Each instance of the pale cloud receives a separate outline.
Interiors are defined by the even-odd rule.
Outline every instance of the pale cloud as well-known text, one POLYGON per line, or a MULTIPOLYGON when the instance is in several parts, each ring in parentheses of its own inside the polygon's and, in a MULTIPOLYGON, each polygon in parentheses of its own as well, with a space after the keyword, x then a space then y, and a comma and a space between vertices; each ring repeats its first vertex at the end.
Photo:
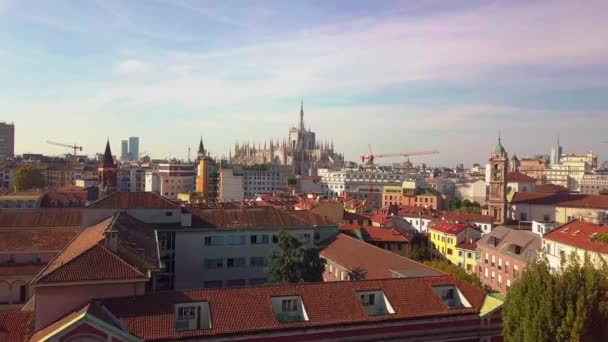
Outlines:
POLYGON ((143 61, 135 59, 129 59, 119 63, 117 66, 117 72, 124 74, 131 74, 140 75, 151 71, 151 66, 147 63, 143 61))

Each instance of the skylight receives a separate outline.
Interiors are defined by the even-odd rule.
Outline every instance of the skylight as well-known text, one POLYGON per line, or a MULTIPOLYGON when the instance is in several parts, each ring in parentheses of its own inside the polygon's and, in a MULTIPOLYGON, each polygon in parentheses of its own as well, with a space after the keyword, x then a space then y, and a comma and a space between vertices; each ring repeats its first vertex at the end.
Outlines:
POLYGON ((453 285, 442 285, 440 286, 434 286, 433 289, 436 294, 447 308, 452 309, 468 308, 473 307, 457 287, 453 285))

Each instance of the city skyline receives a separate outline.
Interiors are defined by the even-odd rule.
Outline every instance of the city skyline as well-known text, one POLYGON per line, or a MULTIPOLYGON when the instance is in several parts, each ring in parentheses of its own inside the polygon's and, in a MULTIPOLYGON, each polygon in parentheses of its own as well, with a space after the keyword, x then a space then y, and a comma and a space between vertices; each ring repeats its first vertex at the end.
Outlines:
POLYGON ((107 137, 118 155, 122 136, 140 136, 143 150, 155 158, 174 157, 186 159, 188 146, 195 152, 201 134, 208 150, 215 156, 226 155, 236 140, 262 141, 268 137, 282 139, 298 120, 299 102, 303 98, 307 124, 322 137, 334 140, 336 150, 345 153, 346 160, 358 161, 370 143, 377 153, 439 149, 442 154, 412 160, 447 166, 487 161, 500 129, 507 152, 521 157, 539 153, 548 154, 559 133, 565 152, 582 153, 592 149, 604 161, 608 152, 606 128, 608 47, 605 43, 608 25, 602 17, 608 5, 600 1, 473 2, 449 4, 434 1, 400 2, 348 2, 291 4, 278 2, 216 3, 152 1, 146 3, 103 1, 74 5, 60 1, 35 3, 0 0, 0 63, 7 67, 0 81, 1 120, 15 122, 15 153, 38 152, 57 155, 65 152, 44 142, 48 140, 81 144, 88 155, 103 151, 107 137))

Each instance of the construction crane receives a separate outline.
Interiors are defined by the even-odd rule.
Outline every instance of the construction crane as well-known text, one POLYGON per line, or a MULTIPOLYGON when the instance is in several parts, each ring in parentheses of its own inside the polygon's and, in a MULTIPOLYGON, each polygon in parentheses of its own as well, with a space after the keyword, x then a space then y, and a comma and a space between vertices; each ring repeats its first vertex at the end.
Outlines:
POLYGON ((83 149, 83 147, 75 144, 72 145, 61 143, 50 141, 46 141, 46 143, 53 145, 65 147, 73 149, 73 153, 74 159, 76 156, 78 151, 82 151, 83 149))
POLYGON ((433 150, 410 152, 392 153, 378 154, 374 154, 372 150, 371 145, 368 145, 369 150, 369 154, 363 155, 361 157, 362 162, 367 164, 370 169, 369 176, 369 187, 368 202, 373 203, 373 196, 375 181, 373 170, 375 166, 374 162, 375 159, 396 157, 406 157, 436 154, 441 153, 437 150, 433 150))

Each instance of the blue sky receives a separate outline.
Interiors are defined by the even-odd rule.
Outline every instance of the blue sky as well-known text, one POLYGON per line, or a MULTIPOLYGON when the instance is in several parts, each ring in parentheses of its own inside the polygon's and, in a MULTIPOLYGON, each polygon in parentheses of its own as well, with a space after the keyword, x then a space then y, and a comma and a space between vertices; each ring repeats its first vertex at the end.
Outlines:
POLYGON ((64 153, 60 148, 44 143, 49 140, 80 143, 88 153, 101 152, 108 137, 117 153, 120 140, 130 135, 141 136, 141 149, 156 157, 186 157, 188 147, 196 148, 200 134, 213 155, 226 154, 236 140, 249 141, 286 137, 288 128, 297 121, 300 99, 304 100, 306 122, 321 138, 333 138, 336 148, 355 161, 370 143, 378 153, 438 149, 442 154, 415 159, 426 163, 450 165, 485 161, 496 142, 497 131, 501 129, 506 149, 521 156, 548 152, 558 133, 567 152, 595 151, 605 161, 608 147, 608 65, 608 1, 276 1, 110 0, 84 1, 0 1, 0 120, 16 122, 16 152, 64 153))

